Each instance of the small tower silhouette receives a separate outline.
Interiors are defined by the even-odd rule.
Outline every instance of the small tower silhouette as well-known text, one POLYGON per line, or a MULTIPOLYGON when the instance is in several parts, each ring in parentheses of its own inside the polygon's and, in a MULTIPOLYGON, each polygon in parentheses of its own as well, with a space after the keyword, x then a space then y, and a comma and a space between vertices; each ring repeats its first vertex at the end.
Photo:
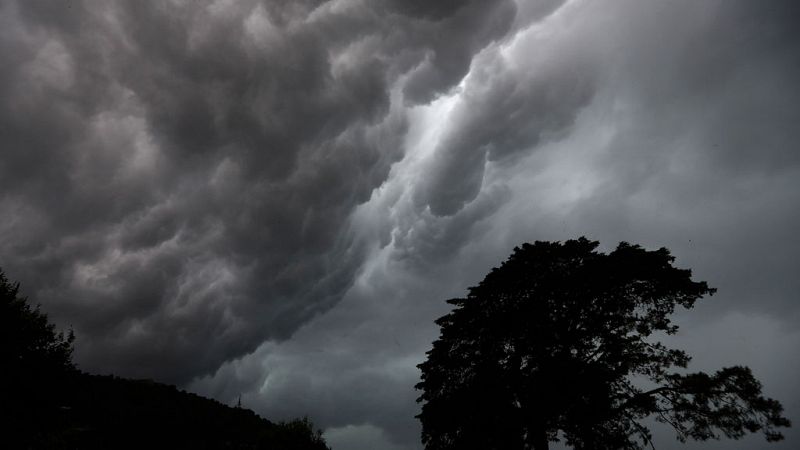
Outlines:
POLYGON ((242 408, 241 401, 241 394, 240 394, 237 401, 236 408, 240 409, 242 408))

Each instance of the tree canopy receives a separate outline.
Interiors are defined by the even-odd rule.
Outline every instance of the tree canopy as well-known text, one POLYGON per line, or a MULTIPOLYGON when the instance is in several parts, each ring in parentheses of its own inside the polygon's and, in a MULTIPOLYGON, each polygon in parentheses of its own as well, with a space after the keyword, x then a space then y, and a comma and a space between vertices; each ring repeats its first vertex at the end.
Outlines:
POLYGON ((436 321, 442 331, 421 368, 421 410, 422 440, 428 450, 462 449, 547 449, 550 442, 561 440, 576 449, 653 449, 652 434, 642 420, 650 416, 675 428, 679 440, 705 440, 725 436, 737 439, 746 433, 762 431, 769 442, 783 439, 777 428, 789 426, 779 402, 762 396, 761 385, 746 366, 726 367, 712 374, 686 372, 690 357, 682 350, 670 348, 654 339, 660 334, 674 335, 679 328, 669 319, 676 307, 691 308, 698 299, 716 292, 704 282, 692 280, 691 271, 674 267, 672 254, 665 248, 651 251, 624 242, 608 255, 597 251, 598 243, 584 238, 562 242, 538 242, 517 247, 507 261, 493 270, 463 298, 449 300, 455 309, 436 321))
POLYGON ((5 363, 4 376, 12 376, 24 380, 38 373, 69 370, 73 368, 71 360, 73 336, 71 332, 66 335, 62 332, 56 332, 55 326, 48 321, 47 315, 40 311, 39 307, 31 307, 26 298, 19 293, 19 284, 10 282, 0 269, 0 359, 5 363))

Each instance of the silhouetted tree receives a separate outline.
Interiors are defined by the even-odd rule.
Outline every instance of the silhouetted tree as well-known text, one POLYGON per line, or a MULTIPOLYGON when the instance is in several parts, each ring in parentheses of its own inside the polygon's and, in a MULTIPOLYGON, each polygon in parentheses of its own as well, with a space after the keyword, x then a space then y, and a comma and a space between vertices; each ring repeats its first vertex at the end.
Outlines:
POLYGON ((27 374, 31 372, 68 370, 73 368, 71 358, 74 337, 71 332, 66 335, 62 332, 56 332, 54 325, 48 322, 47 315, 41 312, 38 306, 32 307, 28 304, 27 298, 19 294, 19 283, 11 283, 0 268, 0 357, 3 362, 5 374, 27 374))
POLYGON ((51 426, 57 415, 63 384, 74 371, 71 359, 74 336, 70 333, 56 332, 55 327, 38 307, 30 307, 25 296, 19 294, 19 284, 10 282, 0 269, 0 402, 3 414, 6 418, 3 423, 13 434, 5 434, 7 439, 11 436, 27 439, 34 439, 36 433, 51 426))
POLYGON ((711 374, 674 371, 685 367, 691 358, 684 351, 671 349, 651 338, 656 334, 674 334, 679 328, 669 320, 676 306, 691 308, 697 299, 715 292, 704 282, 693 282, 690 271, 672 267, 674 259, 666 248, 650 251, 623 242, 609 255, 595 251, 599 243, 582 238, 561 243, 543 242, 521 245, 500 268, 493 269, 478 286, 470 288, 467 297, 449 300, 455 310, 437 320, 442 332, 421 368, 420 389, 422 440, 428 450, 461 449, 548 449, 549 442, 562 440, 578 450, 637 449, 653 447, 651 433, 641 420, 650 416, 675 428, 679 440, 705 440, 723 435, 736 439, 748 432, 762 431, 769 442, 783 439, 777 428, 790 425, 778 401, 761 396, 761 386, 747 367, 728 367, 711 374))

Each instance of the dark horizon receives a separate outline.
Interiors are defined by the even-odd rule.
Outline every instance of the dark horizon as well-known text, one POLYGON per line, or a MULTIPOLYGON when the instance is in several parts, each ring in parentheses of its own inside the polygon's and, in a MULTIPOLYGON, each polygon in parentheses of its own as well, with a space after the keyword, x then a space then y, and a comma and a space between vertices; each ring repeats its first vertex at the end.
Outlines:
MULTIPOLYGON (((349 0, 158 2, 0 1, 0 253, 0 266, 62 328, 76 331, 75 361, 83 370, 172 383, 232 406, 237 399, 271 421, 310 416, 334 450, 420 450, 416 368, 439 333, 433 321, 451 309, 444 300, 462 296, 523 242, 568 240, 581 236, 600 241, 603 252, 624 241, 673 251, 677 267, 687 268, 719 292, 676 317, 682 332, 670 340, 696 357, 690 368, 704 371, 735 364, 749 365, 769 396, 782 400, 788 418, 800 424, 800 276, 800 126, 800 7, 794 2, 599 2, 548 0, 451 1, 349 0)), ((800 439, 794 427, 781 443, 766 445, 760 438, 679 445, 668 432, 657 432, 658 449, 791 449, 800 439)))

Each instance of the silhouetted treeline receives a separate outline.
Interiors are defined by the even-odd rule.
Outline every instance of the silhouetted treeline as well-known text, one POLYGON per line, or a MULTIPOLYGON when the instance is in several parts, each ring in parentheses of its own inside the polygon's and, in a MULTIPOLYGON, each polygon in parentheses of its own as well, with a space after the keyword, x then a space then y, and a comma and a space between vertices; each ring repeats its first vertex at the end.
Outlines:
POLYGON ((306 418, 275 424, 246 409, 236 408, 157 382, 87 374, 76 369, 71 361, 73 338, 71 334, 58 333, 38 307, 31 307, 26 298, 19 294, 19 285, 10 282, 0 269, 0 414, 0 448, 19 449, 132 449, 136 448, 329 450, 320 434, 306 418))
POLYGON ((29 448, 79 448, 83 449, 136 448, 247 449, 324 450, 328 447, 306 419, 284 423, 274 423, 260 417, 250 410, 230 407, 213 400, 179 390, 175 387, 150 381, 125 379, 113 376, 101 376, 75 372, 61 382, 63 389, 58 402, 51 403, 57 408, 35 412, 36 419, 21 437, 30 436, 29 448))

